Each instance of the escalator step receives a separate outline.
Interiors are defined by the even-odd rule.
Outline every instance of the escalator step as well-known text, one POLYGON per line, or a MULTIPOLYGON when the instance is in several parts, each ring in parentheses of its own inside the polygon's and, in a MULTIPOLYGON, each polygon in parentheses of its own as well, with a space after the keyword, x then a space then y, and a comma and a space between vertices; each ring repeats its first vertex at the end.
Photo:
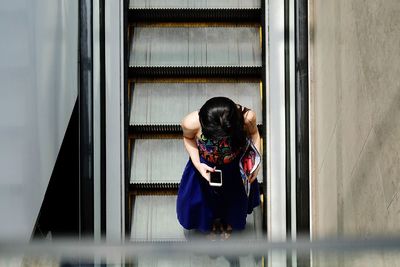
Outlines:
POLYGON ((239 8, 243 9, 256 8, 261 8, 261 0, 220 0, 216 1, 202 0, 129 0, 129 9, 144 8, 194 8, 203 8, 207 9, 216 8, 239 8))
POLYGON ((184 148, 182 139, 136 139, 132 150, 131 167, 131 176, 130 180, 132 184, 142 184, 142 188, 146 183, 150 188, 152 184, 154 187, 158 187, 162 186, 166 188, 170 188, 172 183, 178 185, 189 156, 184 148))
POLYGON ((136 196, 134 202, 132 214, 131 241, 184 241, 185 239, 184 232, 177 219, 176 214, 176 196, 136 196))
MULTIPOLYGON (((131 237, 131 241, 181 241, 192 240, 206 237, 202 234, 193 230, 188 231, 183 229, 179 223, 176 216, 176 196, 150 195, 140 195, 135 197, 132 213, 131 237)), ((249 240, 253 240, 262 239, 262 221, 261 208, 258 207, 254 209, 253 213, 247 216, 247 221, 246 228, 240 232, 236 232, 230 237, 234 240, 238 239, 249 240)))
POLYGON ((134 66, 128 68, 128 77, 133 79, 136 78, 190 78, 194 77, 203 78, 218 78, 222 77, 227 78, 256 78, 261 79, 262 72, 262 68, 260 67, 243 66, 241 67, 224 66, 218 67, 219 66, 201 67, 180 67, 162 66, 148 67, 134 66))
POLYGON ((161 124, 163 125, 157 124, 135 124, 137 125, 133 125, 129 126, 129 133, 133 135, 142 134, 152 134, 156 133, 163 134, 167 134, 182 135, 182 129, 180 125, 178 124, 171 125, 161 124))
MULTIPOLYGON (((260 83, 251 83, 134 83, 132 86, 133 95, 132 99, 130 119, 130 125, 179 125, 183 117, 190 112, 197 110, 204 104, 207 99, 217 96, 225 96, 232 99, 236 103, 238 103, 255 111, 259 124, 262 120, 262 102, 260 92, 260 83)), ((174 130, 166 128, 160 130, 174 130)))
POLYGON ((203 22, 201 23, 210 22, 239 23, 260 23, 262 11, 261 8, 247 8, 243 9, 233 8, 212 8, 214 9, 206 8, 137 8, 128 10, 128 19, 129 23, 136 23, 173 22, 203 22))
POLYGON ((188 266, 205 267, 229 267, 233 266, 242 267, 260 267, 265 265, 261 262, 264 260, 260 257, 249 256, 231 257, 227 258, 221 256, 217 257, 203 256, 198 254, 196 255, 191 255, 179 257, 175 257, 170 255, 166 255, 160 256, 155 255, 152 257, 139 257, 136 262, 134 266, 146 267, 150 266, 155 267, 184 267, 188 266))
POLYGON ((230 27, 135 27, 133 31, 133 35, 131 44, 129 66, 132 67, 262 67, 262 53, 259 27, 230 27))
MULTIPOLYGON (((204 235, 197 232, 184 230, 180 225, 176 217, 176 196, 136 196, 134 202, 132 213, 131 238, 130 240, 136 242, 144 241, 159 242, 179 242, 196 239, 206 239, 204 235)), ((223 257, 211 258, 205 255, 188 255, 184 257, 172 257, 169 255, 162 256, 155 254, 154 257, 140 257, 136 260, 135 265, 140 266, 231 266, 233 262, 237 266, 262 266, 261 258, 249 256, 243 256, 235 258, 225 258, 223 257)), ((243 239, 259 239, 261 230, 261 220, 260 209, 258 208, 252 214, 248 216, 246 229, 242 232, 234 232, 231 238, 239 242, 243 239)))
MULTIPOLYGON (((136 139, 132 150, 130 183, 133 184, 138 185, 139 189, 149 189, 153 188, 168 189, 177 188, 178 183, 179 183, 184 169, 189 158, 181 139, 136 139)), ((263 181, 262 172, 260 172, 258 178, 259 183, 263 181)))
MULTIPOLYGON (((140 135, 144 135, 163 134, 182 135, 182 129, 180 125, 179 124, 169 125, 151 124, 135 124, 137 125, 133 125, 129 126, 129 134, 133 136, 140 135)), ((263 126, 262 124, 258 124, 257 126, 260 134, 262 135, 263 131, 263 126)))

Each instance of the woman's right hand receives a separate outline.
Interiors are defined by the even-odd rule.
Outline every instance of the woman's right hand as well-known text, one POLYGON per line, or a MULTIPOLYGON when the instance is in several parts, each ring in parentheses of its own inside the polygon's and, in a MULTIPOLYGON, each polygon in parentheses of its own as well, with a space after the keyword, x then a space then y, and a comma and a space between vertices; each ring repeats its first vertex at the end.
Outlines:
POLYGON ((214 172, 215 171, 215 167, 213 168, 203 163, 199 163, 195 165, 196 168, 205 180, 206 179, 209 183, 210 181, 210 172, 214 172))

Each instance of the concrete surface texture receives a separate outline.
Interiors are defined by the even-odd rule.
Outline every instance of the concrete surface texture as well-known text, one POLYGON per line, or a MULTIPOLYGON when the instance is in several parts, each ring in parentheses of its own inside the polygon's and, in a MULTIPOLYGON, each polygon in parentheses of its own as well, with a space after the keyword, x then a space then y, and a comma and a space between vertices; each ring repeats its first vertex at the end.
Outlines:
MULTIPOLYGON (((400 42, 400 0, 310 0, 310 100, 312 197, 312 234, 314 239, 336 236, 354 236, 369 237, 379 235, 400 235, 400 42)), ((342 266, 400 266, 400 256, 394 257, 381 252, 373 262, 370 257, 342 258, 337 263, 342 266)))

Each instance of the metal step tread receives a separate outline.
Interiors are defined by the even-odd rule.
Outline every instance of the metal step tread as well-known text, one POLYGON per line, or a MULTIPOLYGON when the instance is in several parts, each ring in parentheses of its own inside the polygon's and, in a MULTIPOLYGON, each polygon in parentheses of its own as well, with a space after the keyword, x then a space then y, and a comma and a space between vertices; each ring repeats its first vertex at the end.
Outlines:
POLYGON ((177 220, 176 213, 176 196, 136 196, 132 207, 131 241, 184 241, 185 239, 183 229, 177 220))
POLYGON ((136 261, 135 266, 141 266, 145 267, 152 266, 156 267, 160 266, 165 267, 185 267, 189 266, 204 267, 229 267, 233 266, 244 267, 259 267, 264 266, 261 257, 243 256, 232 258, 228 258, 220 256, 218 257, 203 256, 198 254, 196 255, 190 255, 183 257, 169 256, 151 257, 141 257, 136 261))
POLYGON ((144 8, 205 8, 209 9, 214 8, 239 8, 243 9, 248 8, 261 8, 261 0, 221 0, 217 1, 199 0, 139 0, 129 0, 129 9, 144 8))
POLYGON ((169 23, 176 22, 192 22, 211 23, 215 22, 234 23, 261 23, 261 16, 262 12, 261 8, 247 8, 243 9, 235 8, 137 8, 128 10, 128 19, 129 23, 146 23, 165 22, 169 23))
POLYGON ((179 183, 184 169, 189 157, 184 147, 182 139, 135 139, 133 145, 131 161, 131 174, 130 178, 131 184, 162 184, 166 185, 179 183))
POLYGON ((166 11, 175 11, 173 10, 180 11, 188 11, 186 10, 193 11, 200 11, 204 10, 211 11, 225 11, 223 10, 232 11, 240 11, 257 10, 261 10, 261 7, 168 7, 164 6, 166 7, 130 7, 129 9, 130 13, 132 11, 155 11, 159 10, 166 11))
POLYGON ((130 188, 131 192, 133 190, 137 190, 145 192, 153 192, 156 190, 178 190, 179 186, 179 184, 178 182, 174 183, 170 182, 164 183, 166 182, 137 182, 139 183, 133 182, 131 180, 130 188))
MULTIPOLYGON (((135 197, 132 207, 132 215, 130 241, 184 241, 205 238, 205 235, 193 230, 185 230, 178 222, 176 214, 176 204, 177 196, 147 195, 140 195, 135 197)), ((248 215, 246 227, 243 231, 234 233, 231 238, 241 240, 239 239, 254 240, 263 238, 262 229, 262 221, 261 208, 257 207, 252 214, 248 215)))
MULTIPOLYGON (((189 159, 188 154, 184 147, 182 139, 135 139, 133 146, 131 160, 131 168, 130 183, 136 185, 141 189, 152 188, 169 189, 177 188, 177 186, 180 182, 184 169, 189 159)), ((263 182, 262 171, 259 171, 258 181, 263 182)))
POLYGON ((259 27, 252 27, 248 26, 238 27, 156 27, 144 27, 141 26, 133 28, 133 36, 131 40, 129 66, 134 67, 207 67, 262 67, 262 52, 260 31, 259 27))
POLYGON ((249 108, 255 112, 258 120, 262 121, 262 100, 260 91, 260 83, 252 82, 254 83, 142 83, 132 83, 130 89, 132 93, 130 120, 130 125, 142 126, 149 125, 169 127, 175 130, 180 130, 180 123, 183 117, 187 114, 195 110, 199 110, 202 105, 210 98, 218 96, 224 96, 229 98, 245 107, 249 108), (175 129, 178 124, 179 129, 175 129))
POLYGON ((128 77, 133 79, 138 78, 194 78, 192 77, 201 78, 254 78, 261 79, 262 73, 262 67, 250 67, 246 66, 240 67, 229 67, 231 66, 223 67, 219 66, 213 67, 214 66, 204 67, 184 67, 162 66, 154 67, 128 67, 128 77))
MULTIPOLYGON (((182 133, 182 129, 180 125, 178 124, 165 125, 164 123, 163 125, 157 124, 137 124, 135 125, 130 125, 128 130, 130 135, 145 134, 177 134, 181 135, 182 133)), ((262 135, 263 131, 264 128, 262 124, 258 124, 257 126, 260 134, 262 135)))
MULTIPOLYGON (((137 196, 132 207, 132 219, 130 240, 134 242, 185 242, 196 239, 206 239, 205 235, 197 232, 184 230, 180 225, 176 217, 176 196, 137 196)), ((260 257, 246 256, 239 256, 235 258, 215 257, 211 257, 199 254, 194 255, 189 255, 182 257, 172 257, 168 255, 149 257, 140 257, 136 259, 135 265, 140 266, 231 266, 262 266, 262 260, 260 257)), ((261 210, 259 207, 254 210, 253 214, 248 215, 246 229, 241 232, 234 232, 230 238, 239 242, 242 240, 255 240, 263 238, 262 234, 261 217, 261 210)))

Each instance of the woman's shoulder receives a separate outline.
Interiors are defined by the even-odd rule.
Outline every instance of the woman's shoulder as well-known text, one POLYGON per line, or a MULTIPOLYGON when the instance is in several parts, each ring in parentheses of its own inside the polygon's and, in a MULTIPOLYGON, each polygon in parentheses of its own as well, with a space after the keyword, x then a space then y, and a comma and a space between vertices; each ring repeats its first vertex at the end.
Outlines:
POLYGON ((244 127, 249 134, 250 132, 250 134, 256 131, 257 130, 257 126, 256 115, 254 111, 249 109, 244 115, 243 113, 244 121, 244 127))
POLYGON ((185 136, 185 133, 191 135, 189 136, 195 135, 199 132, 201 127, 198 114, 198 111, 194 111, 188 114, 182 119, 181 124, 185 136))
POLYGON ((244 119, 244 123, 247 124, 255 124, 256 122, 256 115, 254 111, 250 109, 247 109, 246 113, 243 114, 244 119))

